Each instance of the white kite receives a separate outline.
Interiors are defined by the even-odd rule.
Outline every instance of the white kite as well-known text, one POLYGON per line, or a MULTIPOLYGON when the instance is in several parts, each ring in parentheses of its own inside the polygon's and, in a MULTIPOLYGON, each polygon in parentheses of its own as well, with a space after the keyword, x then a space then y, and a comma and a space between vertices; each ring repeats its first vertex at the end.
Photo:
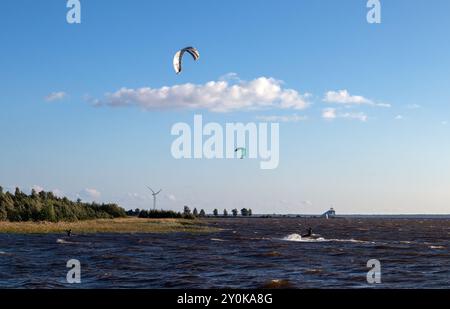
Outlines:
POLYGON ((175 55, 173 59, 173 66, 176 73, 177 74, 179 74, 182 70, 182 59, 185 52, 187 52, 193 57, 194 61, 197 61, 199 59, 200 55, 197 49, 193 47, 187 47, 178 51, 175 55))

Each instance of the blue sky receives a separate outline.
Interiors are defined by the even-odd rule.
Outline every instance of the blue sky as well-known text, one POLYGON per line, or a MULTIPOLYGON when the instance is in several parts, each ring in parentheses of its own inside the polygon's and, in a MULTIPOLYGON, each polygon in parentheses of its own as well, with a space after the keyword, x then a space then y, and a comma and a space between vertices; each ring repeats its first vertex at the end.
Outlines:
POLYGON ((366 1, 194 1, 82 1, 82 24, 74 25, 66 23, 66 1, 15 1, 2 1, 0 8, 0 127, 2 146, 0 153, 0 184, 8 188, 19 186, 28 192, 33 186, 88 200, 116 201, 127 208, 151 208, 151 197, 145 185, 164 189, 157 206, 180 211, 185 204, 210 211, 214 209, 251 207, 255 213, 320 213, 332 205, 341 213, 450 213, 450 90, 450 40, 448 35, 450 3, 444 0, 422 1, 382 1, 382 24, 367 24, 366 1), (303 116, 305 120, 280 123, 280 164, 276 170, 260 170, 258 160, 174 160, 169 149, 174 138, 170 134, 171 126, 178 121, 192 123, 194 114, 202 114, 205 122, 255 122, 260 117, 282 117, 303 116), (152 102, 111 108, 107 93, 117 93, 123 86, 137 93, 141 87, 159 88, 190 83, 201 85, 218 80, 229 72, 236 73, 243 85, 261 77, 275 81, 283 90, 292 89, 309 104, 301 109, 275 107, 261 110, 238 108, 223 113, 206 108, 172 108, 172 100, 165 109, 155 108, 152 102), (183 74, 175 75, 172 66, 173 55, 178 49, 189 45, 197 47, 202 55, 198 63, 186 58, 183 74), (49 94, 64 93, 60 99, 48 100, 49 94), (106 103, 99 107, 92 104, 96 99, 106 103), (326 100, 327 92, 334 100, 326 100))

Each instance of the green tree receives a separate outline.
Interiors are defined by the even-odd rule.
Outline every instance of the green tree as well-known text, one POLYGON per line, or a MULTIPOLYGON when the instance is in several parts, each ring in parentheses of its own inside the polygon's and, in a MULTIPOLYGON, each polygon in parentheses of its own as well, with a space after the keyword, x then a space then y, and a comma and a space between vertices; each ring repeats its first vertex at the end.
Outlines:
POLYGON ((4 208, 2 204, 0 204, 0 221, 6 221, 7 219, 7 211, 5 207, 4 208))
POLYGON ((246 208, 242 208, 241 211, 241 215, 244 216, 248 216, 248 210, 246 208))
POLYGON ((15 189, 15 194, 14 194, 16 198, 21 198, 22 194, 21 190, 17 187, 15 189))
POLYGON ((6 214, 6 219, 10 221, 37 221, 41 220, 50 221, 61 221, 59 220, 70 221, 103 218, 108 218, 125 217, 127 212, 116 204, 110 204, 82 203, 80 199, 75 203, 66 197, 58 198, 50 192, 46 192, 42 191, 38 193, 33 189, 30 195, 24 193, 18 188, 16 188, 14 195, 8 192, 0 194, 0 220, 5 220, 5 212, 6 214))
POLYGON ((238 216, 238 211, 236 208, 232 210, 232 213, 234 217, 238 216))
POLYGON ((7 219, 7 214, 6 205, 3 201, 4 197, 3 191, 3 187, 1 185, 0 188, 0 221, 6 221, 7 219))
POLYGON ((3 191, 3 187, 0 186, 0 221, 6 221, 7 219, 7 213, 6 202, 4 202, 5 197, 4 196, 3 191))
POLYGON ((252 209, 248 209, 248 216, 252 216, 252 209))
POLYGON ((13 195, 8 192, 4 193, 5 194, 0 195, 0 205, 4 212, 5 210, 7 214, 7 219, 11 221, 19 221, 20 217, 15 209, 13 195))
POLYGON ((186 215, 190 215, 191 213, 191 211, 189 207, 188 206, 184 206, 184 212, 182 212, 186 215))
POLYGON ((213 214, 214 216, 218 216, 218 210, 216 209, 214 209, 213 214))
POLYGON ((200 213, 199 214, 200 217, 205 217, 206 215, 205 211, 203 210, 205 209, 201 209, 200 213))
POLYGON ((197 217, 198 215, 198 211, 195 207, 193 211, 193 216, 197 217))
POLYGON ((39 196, 36 190, 33 188, 31 192, 31 195, 33 199, 37 199, 39 196))
POLYGON ((228 216, 228 211, 225 209, 224 208, 223 214, 224 216, 228 216))
POLYGON ((35 221, 39 221, 40 217, 40 213, 42 209, 42 202, 38 199, 36 199, 32 201, 31 208, 31 220, 35 221))
POLYGON ((44 200, 48 197, 47 196, 45 191, 40 191, 38 194, 40 199, 43 200, 44 200))
POLYGON ((52 203, 48 203, 43 206, 43 207, 40 214, 40 220, 44 221, 55 222, 56 220, 56 216, 54 207, 52 203))
POLYGON ((47 199, 54 200, 58 198, 52 193, 54 192, 47 192, 46 197, 47 199))

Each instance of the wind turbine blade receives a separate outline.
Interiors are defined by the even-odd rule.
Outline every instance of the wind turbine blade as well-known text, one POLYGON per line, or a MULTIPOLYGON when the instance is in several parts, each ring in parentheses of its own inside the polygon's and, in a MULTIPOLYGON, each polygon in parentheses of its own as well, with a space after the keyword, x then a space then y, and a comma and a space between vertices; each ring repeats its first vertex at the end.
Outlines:
POLYGON ((155 193, 148 185, 147 188, 152 191, 153 194, 155 194, 155 193))
POLYGON ((159 191, 155 193, 155 195, 159 194, 162 190, 161 188, 159 191))

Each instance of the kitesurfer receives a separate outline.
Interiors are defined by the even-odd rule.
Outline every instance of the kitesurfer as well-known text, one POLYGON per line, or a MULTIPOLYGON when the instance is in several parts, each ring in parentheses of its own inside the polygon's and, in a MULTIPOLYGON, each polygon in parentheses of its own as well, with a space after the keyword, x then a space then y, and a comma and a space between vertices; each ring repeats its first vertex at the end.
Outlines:
POLYGON ((311 237, 313 234, 312 229, 310 226, 307 231, 307 234, 301 236, 304 237, 311 237))

